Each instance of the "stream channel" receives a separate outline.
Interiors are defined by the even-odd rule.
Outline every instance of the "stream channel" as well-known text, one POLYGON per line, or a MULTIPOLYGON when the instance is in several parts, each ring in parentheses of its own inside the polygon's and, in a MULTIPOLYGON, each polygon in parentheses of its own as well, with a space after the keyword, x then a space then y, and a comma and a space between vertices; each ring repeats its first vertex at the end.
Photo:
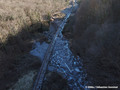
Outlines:
MULTIPOLYGON (((56 19, 53 24, 50 25, 49 35, 45 34, 49 39, 53 38, 53 34, 55 34, 56 30, 56 26, 62 27, 58 29, 60 29, 60 32, 58 36, 54 38, 56 38, 56 39, 54 47, 51 53, 50 59, 47 70, 50 71, 55 72, 62 76, 63 78, 67 80, 69 87, 73 90, 85 90, 85 87, 88 82, 85 80, 87 76, 84 72, 83 67, 82 61, 79 56, 74 56, 69 47, 69 42, 62 34, 62 30, 63 30, 66 23, 62 23, 65 21, 63 20, 61 20, 57 19, 59 20, 56 19)), ((36 42, 35 45, 35 49, 33 49, 30 53, 33 55, 38 57, 42 60, 43 60, 45 52, 46 52, 47 48, 49 45, 48 43, 44 42, 41 44, 40 42, 36 42)), ((72 7, 73 6, 69 6, 69 7, 63 10, 62 13, 66 14, 65 15, 64 19, 68 19, 70 15, 72 12, 71 13, 72 7)), ((77 5, 73 8, 76 9, 77 9, 78 6, 77 5)))

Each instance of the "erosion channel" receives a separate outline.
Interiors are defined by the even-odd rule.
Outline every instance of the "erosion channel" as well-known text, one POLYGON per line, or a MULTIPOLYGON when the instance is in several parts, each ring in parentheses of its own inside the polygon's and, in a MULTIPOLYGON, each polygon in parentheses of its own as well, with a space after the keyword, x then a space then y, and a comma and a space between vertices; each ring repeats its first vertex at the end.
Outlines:
MULTIPOLYGON (((40 70, 40 72, 38 73, 38 77, 35 83, 34 90, 38 90, 42 88, 43 90, 47 90, 47 88, 47 87, 52 89, 60 90, 63 89, 59 84, 59 87, 54 87, 54 86, 49 79, 49 78, 53 77, 52 78, 56 77, 55 74, 57 74, 61 76, 62 78, 66 80, 68 87, 64 87, 64 89, 67 89, 69 88, 73 90, 78 90, 85 89, 85 84, 86 86, 87 82, 85 79, 87 75, 84 72, 83 68, 82 61, 79 56, 74 56, 74 55, 71 51, 69 47, 69 42, 62 34, 62 30, 63 30, 67 20, 71 14, 73 14, 77 8, 77 3, 73 8, 71 4, 68 8, 67 8, 62 11, 61 12, 65 14, 64 18, 62 19, 58 19, 58 18, 53 21, 50 26, 49 35, 45 33, 46 37, 48 37, 49 40, 52 41, 53 44, 49 44, 44 42, 45 43, 40 44, 39 42, 36 42, 35 45, 36 48, 30 52, 32 55, 37 56, 43 60, 48 56, 44 55, 47 51, 49 53, 46 54, 50 54, 48 64, 44 61, 40 61, 43 62, 43 66, 40 66, 45 70, 40 70), (40 75, 39 75, 42 72, 46 74, 44 75, 43 80, 44 81, 40 80, 40 75), (53 47, 51 51, 50 49, 51 52, 48 51, 50 47, 53 47), (42 86, 38 84, 41 84, 42 81, 42 86), (46 67, 45 66, 45 64, 47 64, 46 67), (47 69, 44 69, 45 67, 47 69), (47 86, 46 88, 46 84, 47 86), (50 46, 51 45, 53 46, 50 46), (46 72, 43 72, 44 71, 46 72)), ((60 76, 59 78, 58 76, 58 82, 59 80, 60 76)))

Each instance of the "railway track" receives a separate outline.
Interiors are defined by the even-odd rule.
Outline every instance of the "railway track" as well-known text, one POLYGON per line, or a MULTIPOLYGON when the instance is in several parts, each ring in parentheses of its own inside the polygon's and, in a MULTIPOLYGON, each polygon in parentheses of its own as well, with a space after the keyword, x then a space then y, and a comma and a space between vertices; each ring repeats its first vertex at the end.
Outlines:
POLYGON ((66 15, 60 26, 58 28, 56 33, 55 34, 51 43, 47 49, 47 52, 45 54, 44 59, 42 63, 41 67, 36 80, 34 85, 33 90, 41 90, 42 89, 42 85, 43 81, 47 68, 50 58, 52 50, 53 50, 56 40, 58 36, 63 29, 65 25, 65 24, 67 21, 67 20, 71 14, 72 12, 73 7, 74 6, 70 7, 69 11, 66 15))

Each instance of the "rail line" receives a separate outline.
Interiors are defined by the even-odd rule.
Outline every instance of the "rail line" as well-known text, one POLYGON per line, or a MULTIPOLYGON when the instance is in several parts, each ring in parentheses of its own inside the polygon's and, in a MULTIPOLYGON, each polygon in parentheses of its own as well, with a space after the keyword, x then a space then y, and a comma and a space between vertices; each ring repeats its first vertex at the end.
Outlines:
POLYGON ((51 53, 55 44, 57 38, 59 34, 63 29, 65 25, 65 24, 67 21, 67 20, 71 14, 72 12, 73 6, 72 6, 69 11, 66 15, 60 26, 58 28, 57 32, 55 34, 51 43, 47 49, 46 53, 45 54, 44 59, 42 63, 41 67, 36 80, 34 85, 33 90, 41 90, 42 89, 42 85, 43 81, 47 68, 48 64, 50 59, 51 53))

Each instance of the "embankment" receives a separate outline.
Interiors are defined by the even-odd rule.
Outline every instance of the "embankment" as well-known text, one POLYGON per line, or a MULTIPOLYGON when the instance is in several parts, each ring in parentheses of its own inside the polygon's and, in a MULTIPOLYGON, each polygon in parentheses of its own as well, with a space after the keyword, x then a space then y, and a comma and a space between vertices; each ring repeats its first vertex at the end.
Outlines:
POLYGON ((80 56, 83 60, 84 68, 85 68, 89 78, 91 78, 92 85, 106 85, 110 86, 111 85, 120 86, 120 76, 119 78, 120 72, 120 1, 116 0, 81 0, 80 6, 77 12, 75 17, 71 21, 68 26, 68 27, 71 26, 71 28, 66 28, 65 27, 64 34, 64 35, 68 37, 71 41, 71 50, 76 54, 80 56), (72 31, 70 33, 68 30, 69 29, 72 31), (70 29, 72 28, 73 30, 70 29), (71 23, 72 21, 72 25, 71 23))

